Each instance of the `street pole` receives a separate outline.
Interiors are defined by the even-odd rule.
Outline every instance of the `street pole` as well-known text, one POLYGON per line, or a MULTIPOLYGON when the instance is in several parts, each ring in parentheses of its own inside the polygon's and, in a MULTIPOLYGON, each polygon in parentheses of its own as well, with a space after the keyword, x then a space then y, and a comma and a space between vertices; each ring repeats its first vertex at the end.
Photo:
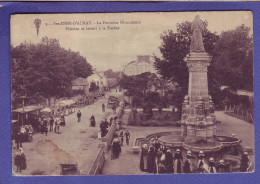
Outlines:
MULTIPOLYGON (((22 127, 24 123, 24 116, 22 116, 22 127)), ((23 98, 23 115, 24 113, 24 96, 23 98)))

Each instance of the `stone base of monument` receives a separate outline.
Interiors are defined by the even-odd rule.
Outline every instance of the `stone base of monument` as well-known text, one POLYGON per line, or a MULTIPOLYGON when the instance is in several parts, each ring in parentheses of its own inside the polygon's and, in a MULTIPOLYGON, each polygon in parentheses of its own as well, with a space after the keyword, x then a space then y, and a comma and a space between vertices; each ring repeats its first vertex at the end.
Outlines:
POLYGON ((209 125, 202 127, 191 125, 187 125, 187 136, 185 137, 185 141, 192 142, 202 141, 209 142, 214 141, 213 137, 216 130, 215 125, 209 125))

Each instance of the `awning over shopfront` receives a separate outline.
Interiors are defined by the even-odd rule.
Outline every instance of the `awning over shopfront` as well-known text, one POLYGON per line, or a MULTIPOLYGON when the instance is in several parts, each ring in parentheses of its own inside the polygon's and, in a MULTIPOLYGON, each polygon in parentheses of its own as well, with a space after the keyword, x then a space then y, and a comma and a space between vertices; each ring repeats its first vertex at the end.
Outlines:
POLYGON ((51 109, 46 107, 47 108, 42 109, 41 112, 45 112, 49 113, 53 111, 51 109))
POLYGON ((23 108, 19 108, 12 111, 12 112, 21 113, 25 113, 37 110, 41 109, 41 106, 36 106, 32 105, 30 106, 26 106, 23 108))
POLYGON ((63 100, 59 102, 58 101, 57 106, 61 107, 68 106, 69 106, 76 103, 74 102, 76 101, 70 100, 63 100))

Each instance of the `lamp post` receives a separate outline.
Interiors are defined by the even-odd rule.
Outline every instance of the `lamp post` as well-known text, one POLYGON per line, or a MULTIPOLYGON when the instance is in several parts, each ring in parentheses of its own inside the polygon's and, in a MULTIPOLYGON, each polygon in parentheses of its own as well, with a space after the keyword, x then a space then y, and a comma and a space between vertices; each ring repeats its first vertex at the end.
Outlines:
MULTIPOLYGON (((26 98, 25 86, 23 85, 21 85, 21 94, 20 99, 22 99, 22 104, 23 112, 24 114, 25 100, 27 97, 26 98)), ((24 118, 22 115, 22 127, 24 123, 24 118)))

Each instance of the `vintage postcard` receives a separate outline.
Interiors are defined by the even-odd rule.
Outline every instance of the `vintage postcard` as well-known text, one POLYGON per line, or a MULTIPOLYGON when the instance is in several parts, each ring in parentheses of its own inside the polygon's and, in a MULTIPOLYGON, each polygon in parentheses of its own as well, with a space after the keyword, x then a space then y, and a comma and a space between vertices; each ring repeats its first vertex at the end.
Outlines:
POLYGON ((12 172, 13 176, 90 175, 135 175, 158 174, 180 174, 199 173, 203 174, 222 173, 254 172, 255 154, 254 132, 253 15, 251 11, 208 11, 203 12, 97 13, 65 14, 15 14, 11 16, 10 25, 11 43, 10 47, 11 69, 11 104, 12 120, 11 124, 12 154, 12 172))

